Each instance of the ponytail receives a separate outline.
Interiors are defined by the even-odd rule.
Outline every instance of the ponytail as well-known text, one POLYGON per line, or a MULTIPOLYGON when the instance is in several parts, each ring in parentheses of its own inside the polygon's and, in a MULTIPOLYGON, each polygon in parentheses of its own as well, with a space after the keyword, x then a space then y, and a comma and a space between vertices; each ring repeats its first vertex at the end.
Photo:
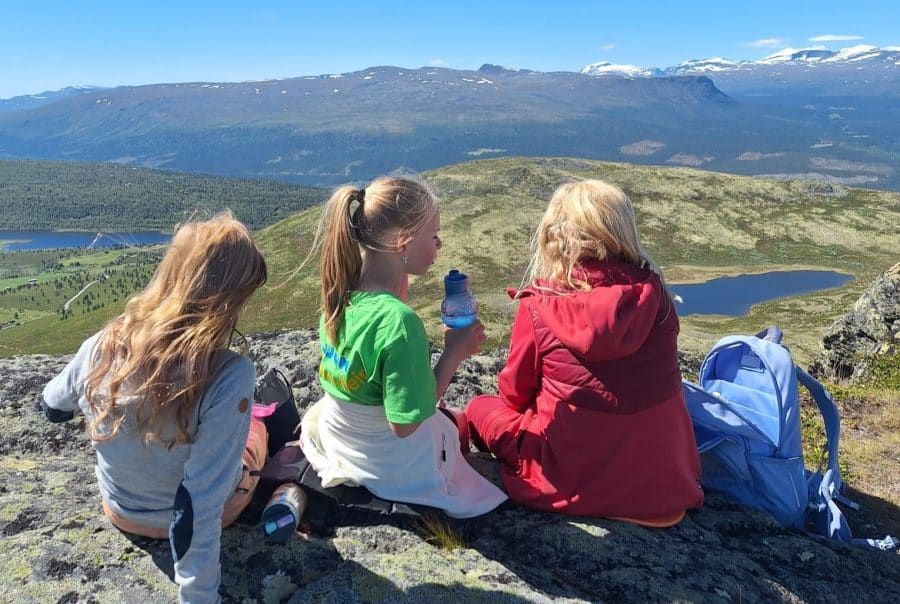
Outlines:
POLYGON ((338 188, 326 203, 312 249, 317 249, 321 241, 321 255, 320 259, 322 307, 325 331, 332 344, 336 344, 350 292, 358 285, 363 264, 362 247, 374 253, 388 253, 395 249, 400 236, 416 236, 437 210, 437 198, 425 183, 408 177, 378 177, 364 189, 345 186, 338 188))
POLYGON ((322 219, 319 226, 320 233, 324 232, 320 261, 321 277, 321 292, 326 333, 332 343, 336 343, 338 333, 348 301, 348 295, 358 281, 362 265, 362 258, 358 240, 360 222, 363 218, 362 204, 365 193, 350 186, 343 186, 338 189, 326 203, 322 219), (354 201, 360 202, 358 207, 351 213, 351 206, 354 201))

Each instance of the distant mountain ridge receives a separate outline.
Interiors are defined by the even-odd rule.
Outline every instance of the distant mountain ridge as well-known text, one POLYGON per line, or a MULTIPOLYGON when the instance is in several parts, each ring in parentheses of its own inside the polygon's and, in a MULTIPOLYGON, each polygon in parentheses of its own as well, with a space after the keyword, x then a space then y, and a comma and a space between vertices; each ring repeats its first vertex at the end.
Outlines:
MULTIPOLYGON (((478 71, 430 67, 415 69, 381 66, 355 72, 252 82, 228 83, 202 82, 119 87, 76 96, 31 109, 0 113, 0 157, 110 161, 139 166, 244 177, 276 179, 307 184, 332 184, 365 179, 401 168, 423 170, 487 155, 566 155, 618 159, 620 147, 651 136, 679 137, 682 130, 698 131, 704 124, 754 123, 760 120, 735 104, 703 76, 605 82, 570 72, 549 73, 486 67, 478 71)), ((755 144, 758 137, 751 133, 741 146, 755 144)), ((798 138, 811 138, 812 132, 798 133, 798 138)))
POLYGON ((53 91, 45 91, 37 94, 27 95, 22 95, 5 99, 0 99, 0 112, 7 111, 13 111, 38 107, 56 102, 63 99, 79 95, 87 94, 104 89, 103 87, 95 86, 69 86, 62 89, 53 91))
POLYGON ((594 77, 573 72, 543 72, 485 64, 478 70, 378 66, 353 72, 251 82, 199 82, 116 87, 79 94, 31 108, 0 111, 0 157, 115 162, 133 166, 320 185, 363 182, 379 174, 402 170, 420 171, 478 158, 505 156, 553 156, 699 167, 710 170, 900 190, 897 154, 900 149, 900 70, 878 68, 870 50, 825 57, 805 50, 793 61, 738 69, 722 58, 693 63, 694 72, 650 77, 594 77), (814 69, 798 61, 818 61, 814 69))
POLYGON ((871 65, 876 64, 888 69, 900 68, 900 47, 892 46, 881 48, 869 45, 857 45, 836 51, 813 47, 800 49, 787 48, 758 60, 733 61, 719 57, 693 60, 689 60, 667 68, 645 67, 623 64, 613 64, 603 61, 587 65, 581 70, 581 74, 593 76, 615 75, 631 77, 663 77, 690 74, 716 74, 729 71, 750 70, 773 65, 801 65, 805 66, 826 65, 835 66, 852 64, 855 68, 862 63, 871 65))

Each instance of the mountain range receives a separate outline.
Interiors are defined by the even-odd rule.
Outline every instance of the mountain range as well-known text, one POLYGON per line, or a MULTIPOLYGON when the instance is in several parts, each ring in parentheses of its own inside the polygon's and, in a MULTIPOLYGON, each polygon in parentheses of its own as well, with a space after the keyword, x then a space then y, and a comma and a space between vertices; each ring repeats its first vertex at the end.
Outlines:
POLYGON ((882 48, 869 45, 858 45, 835 51, 820 48, 806 48, 802 49, 786 48, 759 60, 734 61, 720 57, 690 60, 665 68, 648 68, 629 65, 614 64, 603 61, 587 65, 581 70, 582 74, 595 76, 614 75, 633 77, 660 77, 690 74, 714 74, 737 71, 750 71, 773 66, 826 66, 849 66, 853 68, 875 66, 887 69, 900 69, 900 47, 891 46, 882 48))
MULTIPOLYGON (((814 48, 797 49, 787 48, 755 61, 734 61, 720 57, 690 60, 665 68, 649 68, 600 62, 585 66, 580 72, 585 75, 599 77, 652 78, 686 75, 704 75, 710 77, 723 92, 738 100, 769 105, 794 106, 831 104, 846 111, 850 103, 863 103, 863 110, 872 105, 888 110, 889 115, 880 115, 882 124, 896 117, 897 99, 900 94, 900 46, 878 47, 867 45, 858 45, 836 51, 814 48)), ((860 109, 853 105, 852 112, 860 109)))
MULTIPOLYGON (((55 101, 29 106, 22 96, 9 100, 0 114, 0 157, 117 162, 134 166, 321 185, 363 181, 397 169, 419 171, 478 158, 508 156, 565 156, 661 165, 680 165, 743 174, 816 180, 900 191, 896 157, 900 141, 900 71, 865 54, 839 61, 805 51, 792 60, 712 71, 711 62, 695 62, 694 72, 647 77, 508 69, 488 64, 475 71, 430 67, 416 69, 382 66, 349 73, 238 83, 196 82, 68 91, 55 101), (884 72, 876 79, 876 62, 884 72)), ((882 49, 877 56, 894 56, 895 50, 882 49)))
POLYGON ((62 89, 53 91, 45 91, 37 94, 27 95, 23 95, 5 99, 0 99, 0 112, 21 110, 34 108, 53 103, 66 98, 79 95, 86 94, 103 89, 103 87, 95 86, 69 86, 62 89))

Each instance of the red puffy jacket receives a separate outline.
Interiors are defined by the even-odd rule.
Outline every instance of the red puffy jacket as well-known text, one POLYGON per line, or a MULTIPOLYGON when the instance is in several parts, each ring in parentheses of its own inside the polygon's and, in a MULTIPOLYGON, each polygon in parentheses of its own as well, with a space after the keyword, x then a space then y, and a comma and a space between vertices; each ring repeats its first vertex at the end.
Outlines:
POLYGON ((624 262, 608 261, 584 264, 579 273, 594 289, 583 292, 546 291, 539 283, 517 293, 522 300, 514 324, 507 365, 499 376, 500 397, 510 407, 533 416, 521 426, 518 469, 504 468, 504 482, 512 499, 534 508, 578 515, 648 519, 671 517, 702 503, 699 459, 690 419, 685 407, 677 355, 679 323, 674 306, 656 273, 624 262))

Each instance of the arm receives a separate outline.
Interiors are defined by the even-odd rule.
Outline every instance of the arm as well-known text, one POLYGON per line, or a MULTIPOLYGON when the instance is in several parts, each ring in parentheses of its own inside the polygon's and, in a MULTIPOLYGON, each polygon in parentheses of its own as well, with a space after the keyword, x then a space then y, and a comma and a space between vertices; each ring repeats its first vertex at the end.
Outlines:
MULTIPOLYGON (((414 433, 422 423, 422 421, 415 421, 408 423, 395 423, 389 419, 388 422, 390 428, 394 435, 400 438, 404 438, 414 433)), ((436 377, 438 373, 437 365, 434 371, 436 377)), ((455 371, 455 367, 450 373, 450 377, 452 377, 452 371, 455 371)), ((430 358, 430 350, 428 356, 427 358, 430 358)), ((439 360, 438 365, 442 364, 439 360)), ((449 385, 449 377, 447 382, 449 385)))
POLYGON ((523 300, 520 305, 515 318, 512 330, 509 353, 506 365, 499 375, 498 386, 501 398, 507 406, 521 413, 534 404, 540 381, 540 358, 530 312, 523 300))
POLYGON ((460 365, 468 355, 462 355, 458 351, 450 350, 445 348, 433 370, 435 375, 436 387, 436 400, 440 399, 446 391, 460 365))
MULTIPOLYGON (((439 400, 444 394, 459 366, 466 358, 478 352, 485 338, 483 325, 478 320, 474 325, 461 329, 445 329, 445 348, 433 370, 435 381, 435 400, 439 400)), ((409 424, 396 424, 389 422, 392 430, 398 437, 403 438, 415 432, 421 422, 409 424)))
POLYGON ((440 399, 446 391, 460 364, 468 357, 479 352, 481 345, 485 340, 484 328, 480 321, 476 321, 473 325, 460 329, 445 329, 444 336, 445 343, 444 350, 434 368, 436 383, 436 398, 440 399))
POLYGON ((421 424, 423 422, 416 422, 408 424, 398 424, 388 421, 389 425, 393 433, 400 438, 405 438, 415 432, 421 424))
POLYGON ((79 399, 84 390, 84 379, 89 369, 90 359, 98 334, 84 341, 73 359, 66 365, 64 369, 45 386, 40 403, 45 416, 50 422, 57 423, 67 421, 74 417, 74 413, 78 408, 79 399))
POLYGON ((251 362, 244 358, 228 361, 209 385, 202 399, 198 429, 191 448, 190 456, 184 466, 184 476, 175 496, 173 520, 170 526, 170 539, 175 567, 175 580, 179 587, 179 599, 183 602, 207 602, 218 601, 218 589, 220 581, 220 543, 222 514, 225 502, 232 493, 242 464, 241 460, 250 425, 250 404, 241 405, 243 398, 252 403, 255 378, 255 370, 251 362))

